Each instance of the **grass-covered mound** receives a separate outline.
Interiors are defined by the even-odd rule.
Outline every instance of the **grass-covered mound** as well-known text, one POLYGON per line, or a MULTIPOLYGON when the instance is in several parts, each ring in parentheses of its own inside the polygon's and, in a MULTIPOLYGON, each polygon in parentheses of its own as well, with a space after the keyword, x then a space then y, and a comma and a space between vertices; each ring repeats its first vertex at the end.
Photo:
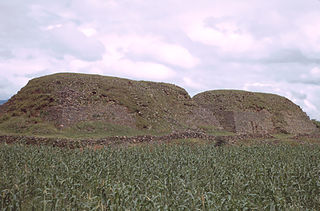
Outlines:
POLYGON ((4 105, 0 107, 0 130, 11 133, 11 132, 42 133, 38 128, 53 134, 58 130, 61 132, 96 134, 103 133, 107 135, 109 134, 128 135, 138 133, 163 133, 179 129, 185 129, 189 127, 194 117, 196 106, 186 91, 179 87, 171 84, 142 81, 136 81, 113 77, 94 75, 67 73, 61 73, 33 79, 4 105), (39 127, 35 126, 37 123, 39 127))
POLYGON ((56 136, 76 138, 86 137, 91 138, 107 136, 154 134, 166 134, 173 131, 200 130, 209 134, 258 133, 311 133, 316 130, 316 126, 299 107, 287 99, 278 95, 229 90, 208 91, 197 95, 191 98, 187 92, 182 88, 172 84, 143 81, 138 81, 106 76, 70 73, 60 73, 33 79, 6 103, 0 106, 0 134, 14 134, 56 136))
POLYGON ((131 210, 318 210, 320 206, 319 197, 320 193, 319 178, 320 147, 316 145, 311 146, 307 145, 293 146, 286 145, 250 147, 229 147, 217 148, 209 144, 187 144, 138 146, 126 148, 109 148, 102 150, 71 150, 47 147, 40 147, 17 145, 0 145, 0 209, 5 210, 131 210))
POLYGON ((246 122, 253 127, 261 127, 259 129, 271 133, 279 132, 290 133, 311 133, 316 131, 315 124, 311 122, 309 118, 301 108, 286 98, 278 95, 264 93, 250 92, 238 90, 214 90, 212 91, 208 91, 198 94, 193 97, 194 101, 201 106, 211 110, 214 114, 227 116, 229 114, 232 118, 222 118, 226 121, 224 125, 230 125, 234 124, 234 130, 238 129, 235 127, 244 127, 242 122, 246 122))

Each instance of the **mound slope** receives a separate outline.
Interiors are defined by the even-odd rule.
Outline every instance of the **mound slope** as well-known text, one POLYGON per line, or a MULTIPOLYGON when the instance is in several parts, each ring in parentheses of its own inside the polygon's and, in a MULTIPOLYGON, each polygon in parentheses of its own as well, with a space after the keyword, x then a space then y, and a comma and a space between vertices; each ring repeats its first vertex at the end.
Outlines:
POLYGON ((191 127, 194 123, 215 125, 217 122, 214 116, 197 106, 184 89, 171 84, 142 81, 136 81, 113 77, 94 75, 67 73, 61 73, 37 78, 32 80, 5 104, 1 108, 0 115, 5 115, 10 117, 21 116, 29 118, 39 118, 56 126, 62 128, 85 122, 94 122, 111 124, 116 127, 125 127, 140 130, 158 131, 169 132, 173 130, 185 129, 191 127))
POLYGON ((209 91, 201 93, 193 97, 193 99, 198 105, 211 111, 217 118, 224 129, 235 132, 240 133, 290 133, 294 134, 299 133, 311 133, 316 131, 316 127, 310 120, 306 113, 298 106, 286 98, 275 94, 258 93, 235 90, 217 90, 213 91, 209 91))

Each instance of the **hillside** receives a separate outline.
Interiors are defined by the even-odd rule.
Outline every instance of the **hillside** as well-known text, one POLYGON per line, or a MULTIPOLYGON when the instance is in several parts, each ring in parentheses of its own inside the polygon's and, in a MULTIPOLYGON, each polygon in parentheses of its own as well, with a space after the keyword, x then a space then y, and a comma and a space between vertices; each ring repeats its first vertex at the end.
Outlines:
POLYGON ((0 106, 0 134, 15 134, 64 136, 71 137, 96 137, 124 135, 159 134, 165 134, 175 131, 184 131, 189 129, 211 133, 231 134, 223 131, 234 133, 312 133, 316 127, 299 107, 287 99, 276 95, 229 90, 211 91, 201 93, 191 98, 183 88, 171 84, 142 81, 138 81, 106 76, 68 73, 60 73, 33 79, 5 104, 0 106))
POLYGON ((208 109, 214 113, 223 127, 228 130, 239 133, 246 133, 250 132, 255 133, 311 133, 316 131, 316 127, 310 120, 306 113, 298 106, 286 98, 275 94, 258 93, 235 90, 217 90, 213 91, 208 91, 197 95, 193 97, 194 101, 203 107, 208 109))
POLYGON ((0 100, 0 105, 4 104, 4 103, 8 101, 6 100, 0 100))

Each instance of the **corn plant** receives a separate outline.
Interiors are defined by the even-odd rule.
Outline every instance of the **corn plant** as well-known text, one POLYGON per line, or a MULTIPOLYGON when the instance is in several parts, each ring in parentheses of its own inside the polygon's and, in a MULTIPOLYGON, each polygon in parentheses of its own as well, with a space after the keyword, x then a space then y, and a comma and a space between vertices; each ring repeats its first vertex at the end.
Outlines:
POLYGON ((121 147, 112 147, 99 150, 86 149, 82 150, 72 150, 41 146, 7 145, 0 145, 0 209, 5 210, 232 210, 236 209, 301 210, 318 210, 320 206, 320 146, 290 146, 286 145, 272 146, 240 147, 215 147, 210 144, 188 145, 176 145, 154 144, 149 146, 121 147))

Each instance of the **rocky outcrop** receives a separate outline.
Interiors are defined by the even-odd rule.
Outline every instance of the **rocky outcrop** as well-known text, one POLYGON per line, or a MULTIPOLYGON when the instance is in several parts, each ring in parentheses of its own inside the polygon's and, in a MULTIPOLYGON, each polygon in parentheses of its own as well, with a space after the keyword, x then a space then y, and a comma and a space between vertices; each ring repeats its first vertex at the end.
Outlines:
POLYGON ((226 130, 238 133, 290 133, 294 134, 305 133, 311 133, 316 131, 316 127, 310 120, 306 113, 298 106, 286 98, 273 94, 257 93, 234 90, 217 90, 215 91, 208 91, 194 96, 193 99, 198 105, 211 111, 218 119, 221 126, 226 130))

